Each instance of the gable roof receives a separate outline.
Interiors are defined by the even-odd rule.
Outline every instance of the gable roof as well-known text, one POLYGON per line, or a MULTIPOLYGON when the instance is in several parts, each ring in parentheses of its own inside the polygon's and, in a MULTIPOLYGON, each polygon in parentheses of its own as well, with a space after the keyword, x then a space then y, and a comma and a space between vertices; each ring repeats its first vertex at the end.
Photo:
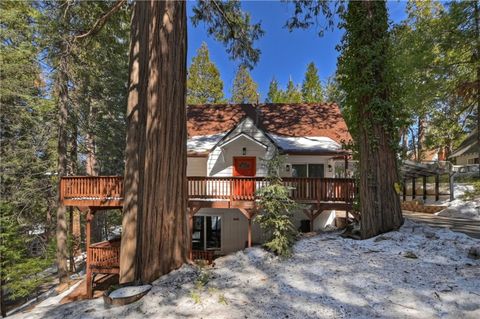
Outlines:
POLYGON ((250 117, 259 128, 270 134, 288 137, 327 137, 338 143, 351 140, 346 124, 337 104, 329 103, 320 104, 316 103, 279 103, 275 104, 261 104, 257 105, 247 104, 188 105, 187 110, 187 125, 189 138, 202 135, 210 135, 229 132, 244 118, 250 117))
POLYGON ((478 127, 471 132, 459 146, 456 150, 455 149, 449 157, 450 158, 452 158, 460 156, 464 154, 473 153, 478 153, 480 150, 480 146, 478 142, 478 127))

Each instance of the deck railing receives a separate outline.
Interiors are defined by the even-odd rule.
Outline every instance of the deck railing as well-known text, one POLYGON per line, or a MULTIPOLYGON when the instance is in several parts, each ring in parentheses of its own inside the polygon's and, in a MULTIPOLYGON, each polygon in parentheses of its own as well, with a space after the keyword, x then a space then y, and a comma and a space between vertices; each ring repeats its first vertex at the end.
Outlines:
POLYGON ((60 199, 63 200, 67 199, 84 198, 104 200, 123 198, 123 177, 119 176, 69 176, 67 177, 62 177, 60 187, 60 199))
MULTIPOLYGON (((264 177, 215 177, 195 176, 188 178, 188 199, 211 200, 251 201, 256 199, 256 191, 269 183, 264 177)), ((330 201, 353 202, 355 186, 353 179, 339 178, 297 178, 285 177, 282 182, 290 189, 291 199, 303 201, 330 201)), ((60 195, 60 200, 82 199, 117 200, 123 198, 123 178, 118 176, 99 176, 95 177, 85 176, 62 177, 60 195)))
POLYGON ((118 268, 119 266, 120 246, 120 242, 114 242, 105 241, 97 243, 90 245, 88 250, 90 265, 91 268, 106 269, 118 268))

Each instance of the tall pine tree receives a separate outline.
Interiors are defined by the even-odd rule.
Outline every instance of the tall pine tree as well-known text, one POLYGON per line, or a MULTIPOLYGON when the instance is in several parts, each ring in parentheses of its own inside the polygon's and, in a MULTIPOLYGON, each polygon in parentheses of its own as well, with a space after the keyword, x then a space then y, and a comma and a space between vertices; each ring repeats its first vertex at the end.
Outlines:
POLYGON ((303 98, 302 97, 302 93, 299 87, 293 82, 292 78, 290 78, 284 95, 284 102, 287 103, 301 103, 303 98))
POLYGON ((267 94, 266 102, 269 103, 280 103, 284 102, 284 97, 285 93, 283 91, 279 86, 278 82, 274 77, 270 82, 269 86, 269 90, 267 94))
POLYGON ((246 66, 240 66, 237 71, 234 81, 232 89, 232 93, 231 102, 236 103, 257 103, 259 100, 258 89, 258 85, 254 81, 251 76, 246 66))
POLYGON ((309 103, 320 102, 324 100, 322 87, 321 82, 318 75, 318 70, 312 61, 308 66, 305 74, 305 78, 302 84, 302 88, 301 89, 303 102, 309 103))
POLYGON ((187 104, 202 104, 209 103, 211 104, 224 102, 223 82, 220 76, 220 72, 214 63, 210 59, 209 51, 206 43, 204 41, 201 46, 197 51, 197 55, 193 57, 192 62, 188 70, 187 85, 187 104))
POLYGON ((385 1, 369 1, 361 2, 349 1, 348 9, 344 14, 346 32, 342 40, 341 55, 339 62, 340 83, 346 94, 344 112, 348 113, 349 127, 358 148, 360 181, 359 185, 360 205, 360 238, 367 238, 399 228, 403 224, 403 220, 399 197, 396 191, 395 184, 399 182, 396 150, 398 143, 398 136, 397 109, 391 94, 393 86, 391 52, 389 47, 390 41, 388 30, 388 15, 385 1))

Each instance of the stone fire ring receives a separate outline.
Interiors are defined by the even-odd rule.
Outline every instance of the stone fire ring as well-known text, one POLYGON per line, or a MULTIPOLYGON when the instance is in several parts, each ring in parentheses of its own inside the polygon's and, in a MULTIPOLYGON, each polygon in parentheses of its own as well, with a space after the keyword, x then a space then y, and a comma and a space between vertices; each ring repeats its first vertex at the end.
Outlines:
POLYGON ((151 290, 152 286, 148 284, 143 285, 139 285, 134 283, 123 284, 114 286, 104 292, 103 297, 104 303, 106 307, 115 306, 121 306, 129 304, 137 301, 145 295, 151 290))

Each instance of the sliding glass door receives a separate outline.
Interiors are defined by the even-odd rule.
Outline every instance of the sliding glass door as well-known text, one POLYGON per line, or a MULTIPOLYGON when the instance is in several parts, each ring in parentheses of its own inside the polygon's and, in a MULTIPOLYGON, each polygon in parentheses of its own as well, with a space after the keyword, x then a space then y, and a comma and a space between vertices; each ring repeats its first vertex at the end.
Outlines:
POLYGON ((195 216, 194 219, 193 226, 192 245, 194 250, 219 250, 221 247, 221 216, 195 216))

